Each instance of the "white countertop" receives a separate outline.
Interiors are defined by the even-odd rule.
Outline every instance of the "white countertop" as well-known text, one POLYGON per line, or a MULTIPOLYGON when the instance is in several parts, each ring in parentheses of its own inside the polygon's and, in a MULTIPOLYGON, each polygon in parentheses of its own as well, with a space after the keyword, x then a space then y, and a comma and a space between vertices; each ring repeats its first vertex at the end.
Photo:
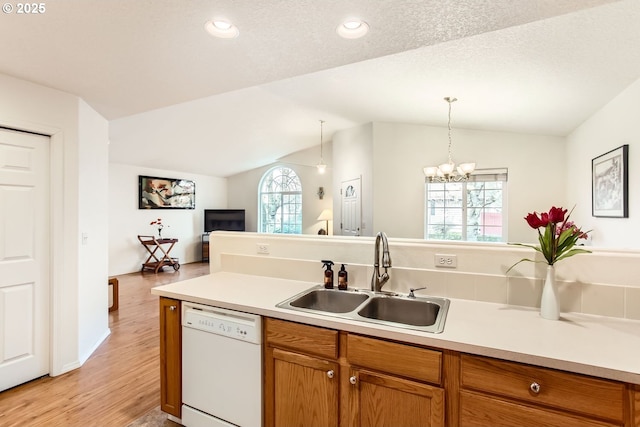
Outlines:
POLYGON ((317 284, 315 283, 223 272, 208 275, 151 289, 152 294, 252 313, 265 316, 374 336, 536 365, 633 383, 640 384, 640 321, 563 312, 559 321, 541 319, 538 309, 457 299, 452 298, 443 333, 435 334, 277 308, 277 304, 317 284))

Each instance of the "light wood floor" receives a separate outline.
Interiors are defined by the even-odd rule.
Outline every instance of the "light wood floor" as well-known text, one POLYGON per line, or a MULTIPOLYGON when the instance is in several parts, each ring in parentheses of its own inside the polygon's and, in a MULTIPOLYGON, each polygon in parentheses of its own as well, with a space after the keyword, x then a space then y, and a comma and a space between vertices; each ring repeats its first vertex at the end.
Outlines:
POLYGON ((168 266, 160 273, 146 272, 117 276, 119 283, 119 309, 109 314, 111 334, 85 363, 81 368, 56 377, 44 377, 0 393, 0 427, 54 426, 77 427, 97 427, 126 426, 159 404, 159 318, 158 297, 150 293, 151 287, 209 274, 209 265, 205 263, 183 264, 177 272, 168 266))

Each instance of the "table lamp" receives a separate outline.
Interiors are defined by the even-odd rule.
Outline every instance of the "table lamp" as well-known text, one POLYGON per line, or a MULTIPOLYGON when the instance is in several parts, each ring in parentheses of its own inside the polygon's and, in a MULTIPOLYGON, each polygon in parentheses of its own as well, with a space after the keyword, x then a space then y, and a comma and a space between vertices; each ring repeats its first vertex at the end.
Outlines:
POLYGON ((329 233, 328 222, 333 219, 332 218, 332 210, 330 209, 324 209, 318 217, 317 220, 320 221, 325 221, 326 225, 325 229, 327 236, 329 233))

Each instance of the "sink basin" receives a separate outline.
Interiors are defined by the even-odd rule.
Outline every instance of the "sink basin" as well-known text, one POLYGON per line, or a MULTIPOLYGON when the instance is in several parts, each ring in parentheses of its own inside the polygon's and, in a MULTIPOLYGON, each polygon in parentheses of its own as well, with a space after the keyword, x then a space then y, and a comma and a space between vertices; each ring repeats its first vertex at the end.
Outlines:
POLYGON ((364 322, 434 333, 439 333, 443 331, 450 302, 446 299, 434 297, 419 297, 411 298, 395 294, 377 293, 368 290, 351 288, 349 290, 325 289, 322 285, 318 285, 286 300, 278 304, 277 307, 364 322))
POLYGON ((371 301, 358 311, 358 315, 368 318, 382 321, 400 323, 418 326, 432 326, 437 320, 441 305, 428 301, 404 298, 382 297, 375 297, 371 301))
POLYGON ((289 302, 291 306, 299 308, 336 313, 345 313, 353 311, 369 298, 368 294, 352 291, 337 291, 329 289, 315 289, 289 302))

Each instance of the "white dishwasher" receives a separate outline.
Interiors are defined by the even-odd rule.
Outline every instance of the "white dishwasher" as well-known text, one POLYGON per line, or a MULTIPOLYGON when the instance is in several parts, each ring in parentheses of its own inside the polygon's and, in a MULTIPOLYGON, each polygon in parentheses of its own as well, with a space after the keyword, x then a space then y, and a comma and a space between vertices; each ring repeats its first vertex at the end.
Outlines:
POLYGON ((261 317, 256 315, 188 302, 184 302, 182 316, 182 424, 189 427, 213 427, 223 426, 258 427, 262 425, 262 372, 261 317))

